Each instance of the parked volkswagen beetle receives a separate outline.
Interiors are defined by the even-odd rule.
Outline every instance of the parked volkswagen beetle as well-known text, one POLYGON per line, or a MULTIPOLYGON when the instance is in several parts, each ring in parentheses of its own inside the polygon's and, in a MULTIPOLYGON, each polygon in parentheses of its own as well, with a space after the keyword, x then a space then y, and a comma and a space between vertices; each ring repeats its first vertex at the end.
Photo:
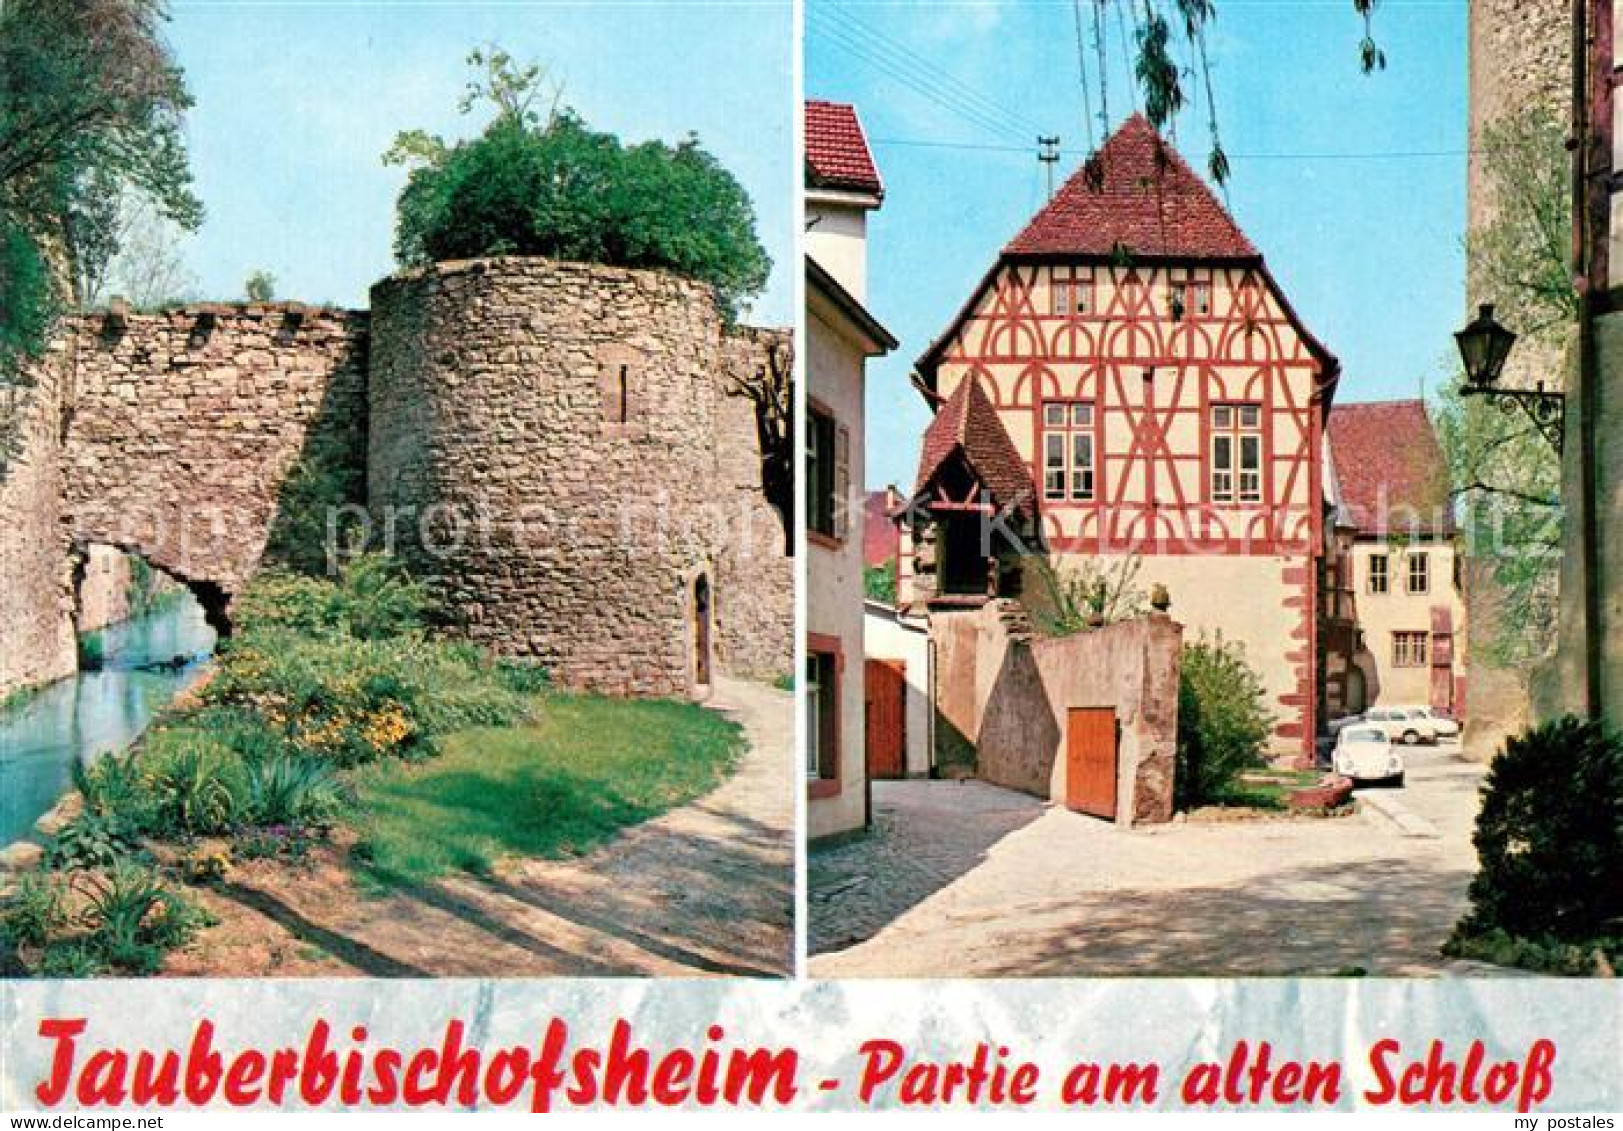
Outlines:
POLYGON ((1398 786, 1403 784, 1405 768, 1402 755, 1393 745, 1385 730, 1376 725, 1360 725, 1344 728, 1338 737, 1333 757, 1333 766, 1336 773, 1351 779, 1357 784, 1387 784, 1398 786))

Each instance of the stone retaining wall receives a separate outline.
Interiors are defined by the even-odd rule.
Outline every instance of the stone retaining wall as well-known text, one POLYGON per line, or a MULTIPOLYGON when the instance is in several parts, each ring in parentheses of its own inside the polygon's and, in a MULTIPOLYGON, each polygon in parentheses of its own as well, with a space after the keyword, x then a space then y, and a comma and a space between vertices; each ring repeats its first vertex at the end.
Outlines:
POLYGON ((1172 819, 1182 627, 1162 614, 1060 638, 1034 638, 1022 610, 1014 601, 993 601, 979 610, 936 613, 931 616, 931 634, 937 648, 936 699, 942 724, 937 730, 974 747, 976 776, 992 783, 1066 803, 1066 724, 1070 708, 1113 707, 1118 727, 1117 824, 1162 823, 1172 819))

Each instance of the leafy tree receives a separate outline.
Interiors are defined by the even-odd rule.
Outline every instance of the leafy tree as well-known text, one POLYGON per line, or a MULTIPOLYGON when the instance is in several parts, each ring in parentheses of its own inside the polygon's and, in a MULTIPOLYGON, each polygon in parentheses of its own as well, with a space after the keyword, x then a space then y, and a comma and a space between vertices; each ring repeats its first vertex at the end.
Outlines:
POLYGON ((1484 128, 1481 143, 1483 166, 1492 213, 1490 220, 1472 233, 1467 246, 1468 263, 1476 290, 1492 297, 1501 316, 1520 334, 1556 347, 1564 346, 1580 310, 1570 266, 1571 242, 1570 156, 1566 147, 1568 127, 1564 119, 1548 107, 1536 105, 1502 117, 1484 128))
MULTIPOLYGON (((1201 84, 1211 145, 1207 172, 1218 186, 1227 183, 1231 167, 1220 137, 1208 42, 1218 12, 1215 0, 1091 0, 1091 30, 1085 27, 1082 3, 1074 5, 1076 48, 1084 57, 1091 47, 1094 91, 1090 86, 1084 59, 1083 95, 1091 115, 1093 94, 1098 94, 1098 119, 1102 134, 1110 129, 1109 99, 1111 88, 1109 40, 1112 14, 1128 61, 1137 101, 1156 130, 1167 131, 1184 108, 1195 104, 1198 98, 1185 87, 1198 78, 1201 84)), ((1363 33, 1357 47, 1360 69, 1367 75, 1387 67, 1386 55, 1373 38, 1374 12, 1379 0, 1352 0, 1352 9, 1361 22, 1363 33)), ((1086 166, 1095 171, 1094 154, 1086 166)))
POLYGON ((271 302, 275 296, 276 282, 275 276, 266 270, 255 270, 248 277, 245 283, 245 293, 250 302, 271 302))
MULTIPOLYGON (((1441 388, 1434 413, 1468 539, 1474 625, 1473 651, 1496 667, 1513 667, 1543 655, 1555 644, 1562 531, 1560 462, 1555 452, 1525 417, 1458 394, 1464 378, 1455 364, 1441 388)), ((1493 299, 1505 323, 1521 335, 1520 356, 1532 355, 1555 371, 1577 323, 1578 302, 1569 267, 1571 221, 1566 126, 1558 115, 1544 107, 1532 107, 1501 118, 1483 131, 1481 160, 1492 208, 1491 218, 1472 233, 1466 247, 1474 292, 1493 299)))
POLYGON ((179 250, 184 233, 180 226, 161 214, 149 198, 134 192, 116 190, 111 198, 116 204, 115 218, 106 241, 112 252, 104 262, 76 255, 74 267, 80 278, 78 294, 82 308, 96 308, 113 295, 122 297, 139 310, 153 310, 185 300, 195 292, 196 279, 186 267, 179 250))
POLYGON ((504 254, 537 255, 631 267, 659 268, 712 284, 728 316, 765 287, 771 262, 756 236, 753 206, 741 186, 692 135, 673 146, 657 141, 627 146, 612 134, 593 131, 571 110, 556 107, 544 115, 535 109, 542 72, 539 67, 517 68, 503 52, 474 52, 469 62, 484 69, 485 79, 472 83, 461 105, 464 112, 483 102, 495 106, 495 118, 477 139, 450 144, 418 130, 400 135, 384 160, 414 166, 398 204, 396 255, 404 265, 504 254))
POLYGON ((200 224, 202 207, 193 194, 180 118, 191 103, 183 79, 159 33, 167 14, 163 0, 12 0, 0 7, 0 217, 5 253, 0 260, 0 362, 14 362, 19 354, 37 353, 62 297, 53 281, 60 273, 76 292, 87 282, 79 270, 63 270, 82 258, 92 278, 113 252, 111 189, 125 186, 151 199, 164 216, 187 228, 200 224))
POLYGON ((755 416, 758 448, 761 454, 762 489, 766 500, 778 514, 784 534, 784 553, 792 555, 794 535, 793 394, 793 347, 779 338, 773 336, 765 344, 763 365, 734 364, 726 375, 728 393, 751 401, 755 416))
POLYGON ((897 582, 896 565, 894 561, 881 564, 864 567, 864 583, 865 595, 868 599, 894 606, 897 599, 897 582))

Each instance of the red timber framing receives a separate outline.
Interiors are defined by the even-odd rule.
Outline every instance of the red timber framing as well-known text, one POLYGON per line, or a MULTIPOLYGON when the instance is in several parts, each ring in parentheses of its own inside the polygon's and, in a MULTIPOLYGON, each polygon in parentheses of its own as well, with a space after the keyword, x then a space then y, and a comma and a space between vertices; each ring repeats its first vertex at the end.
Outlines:
POLYGON ((1139 114, 1129 118, 1007 246, 946 330, 918 361, 921 392, 945 413, 966 381, 984 393, 1013 450, 1011 465, 1029 473, 1046 549, 1054 555, 1163 558, 1162 574, 1182 579, 1190 634, 1217 631, 1245 641, 1270 691, 1280 745, 1312 757, 1317 703, 1318 560, 1325 548, 1322 472, 1324 426, 1339 375, 1339 363, 1298 318, 1258 252, 1203 181, 1139 114), (1214 583, 1247 587, 1246 601, 1218 602, 1198 590, 1209 573, 1214 583), (1226 558, 1222 571, 1201 571, 1200 559, 1226 558), (1063 492, 1045 474, 1051 453, 1063 492), (1050 446, 1050 427, 1067 438, 1050 446))
POLYGON ((1316 552, 1322 541, 1320 446, 1326 402, 1321 376, 1324 370, 1265 274, 1257 265, 1116 267, 1100 264, 1010 263, 997 270, 940 348, 935 362, 942 384, 973 376, 990 396, 1012 437, 1029 437, 1021 447, 1038 491, 1043 485, 1044 405, 1055 402, 1093 405, 1093 488, 1090 500, 1041 498, 1048 546, 1058 553, 1225 554, 1263 556, 1316 552), (1255 503, 1211 498, 1213 408, 1254 404, 1260 411, 1260 496, 1255 503), (1092 296, 1088 313, 1053 313, 1054 302, 1038 300, 1057 279, 1072 288, 1083 280, 1092 296), (1209 287, 1210 302, 1204 314, 1189 302, 1174 320, 1165 299, 1171 288, 1209 287))

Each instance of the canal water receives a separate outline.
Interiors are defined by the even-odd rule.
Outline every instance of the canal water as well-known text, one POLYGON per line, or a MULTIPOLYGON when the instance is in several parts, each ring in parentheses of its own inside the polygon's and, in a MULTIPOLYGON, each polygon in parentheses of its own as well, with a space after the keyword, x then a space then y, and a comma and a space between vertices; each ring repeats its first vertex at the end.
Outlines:
POLYGON ((34 822, 70 788, 74 761, 88 761, 108 751, 122 751, 144 730, 154 713, 197 680, 215 644, 215 632, 207 624, 201 606, 184 591, 156 611, 91 634, 100 640, 101 668, 62 679, 37 691, 18 705, 0 709, 0 847, 31 835, 34 822), (178 657, 185 661, 180 667, 171 666, 178 657))

